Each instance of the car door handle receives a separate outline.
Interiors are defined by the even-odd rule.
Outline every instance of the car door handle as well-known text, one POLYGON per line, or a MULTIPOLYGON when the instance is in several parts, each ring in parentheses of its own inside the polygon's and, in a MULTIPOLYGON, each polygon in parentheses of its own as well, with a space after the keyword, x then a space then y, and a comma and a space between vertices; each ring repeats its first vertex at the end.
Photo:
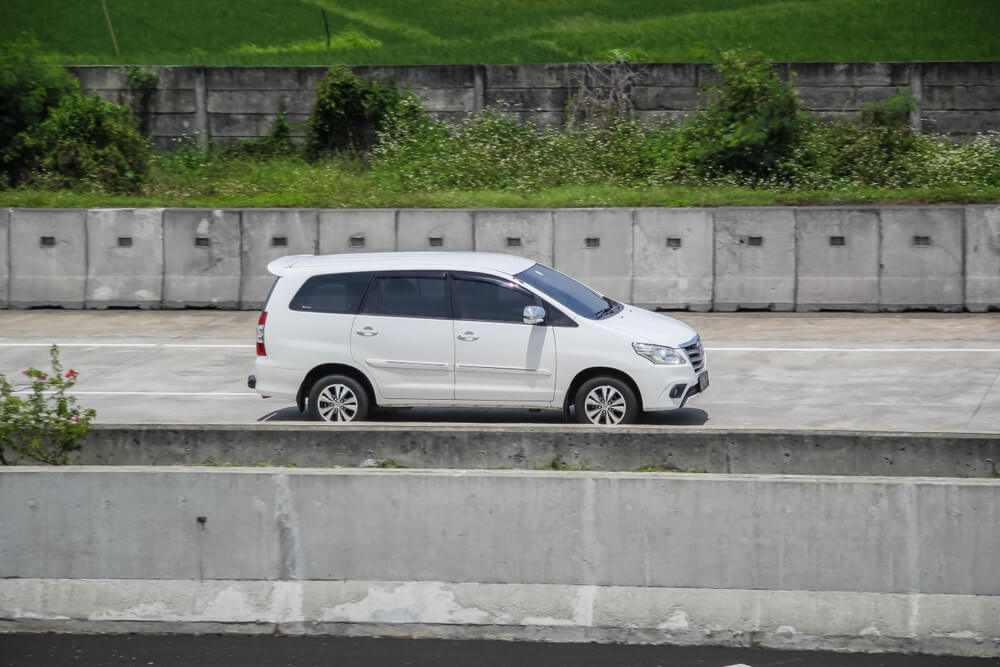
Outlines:
POLYGON ((476 341, 479 337, 472 332, 468 331, 463 334, 457 336, 458 339, 464 341, 476 341))
POLYGON ((358 335, 370 337, 370 336, 374 336, 379 333, 371 327, 365 327, 361 330, 355 331, 358 335))

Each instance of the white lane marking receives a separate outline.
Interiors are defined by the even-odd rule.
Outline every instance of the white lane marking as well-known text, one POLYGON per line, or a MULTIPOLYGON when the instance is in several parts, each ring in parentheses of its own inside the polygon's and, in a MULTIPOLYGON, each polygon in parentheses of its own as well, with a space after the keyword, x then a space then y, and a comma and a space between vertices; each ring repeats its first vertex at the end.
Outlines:
MULTIPOLYGON (((177 396, 182 397, 186 396, 195 397, 248 397, 259 398, 258 394, 250 392, 161 392, 139 391, 85 391, 69 390, 65 393, 80 396, 177 396)), ((19 390, 11 393, 24 395, 32 393, 28 390, 19 390)), ((44 391, 43 394, 50 394, 55 392, 44 391)))
POLYGON ((911 348, 801 348, 779 347, 706 347, 705 351, 718 352, 838 352, 863 353, 1000 353, 1000 348, 921 348, 917 347, 911 348))
POLYGON ((255 344, 185 344, 163 343, 86 343, 0 343, 0 347, 50 347, 54 345, 58 347, 69 347, 124 348, 208 348, 234 348, 245 349, 254 348, 255 344))

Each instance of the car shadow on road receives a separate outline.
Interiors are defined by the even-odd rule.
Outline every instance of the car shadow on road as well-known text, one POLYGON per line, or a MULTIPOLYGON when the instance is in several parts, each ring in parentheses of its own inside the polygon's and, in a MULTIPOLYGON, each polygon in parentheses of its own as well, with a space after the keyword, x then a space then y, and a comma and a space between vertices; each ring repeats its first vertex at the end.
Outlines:
MULTIPOLYGON (((537 424, 566 424, 566 419, 561 411, 549 410, 534 410, 510 408, 441 408, 422 407, 418 408, 377 408, 371 416, 371 421, 389 423, 407 422, 457 424, 468 423, 537 424)), ((638 425, 699 426, 705 424, 710 417, 704 410, 693 408, 683 408, 678 410, 643 413, 638 420, 638 425)), ((299 411, 295 405, 267 413, 259 418, 258 422, 293 422, 310 421, 307 414, 299 411)))

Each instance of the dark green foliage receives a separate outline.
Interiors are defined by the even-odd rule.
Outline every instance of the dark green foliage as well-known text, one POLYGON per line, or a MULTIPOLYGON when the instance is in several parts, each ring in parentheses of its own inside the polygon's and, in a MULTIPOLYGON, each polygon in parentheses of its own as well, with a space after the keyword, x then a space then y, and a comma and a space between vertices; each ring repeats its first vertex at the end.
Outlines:
POLYGON ((908 89, 904 90, 883 101, 871 102, 862 106, 862 124, 871 126, 892 128, 908 127, 910 113, 916 109, 917 105, 916 100, 908 89))
POLYGON ((267 136, 245 140, 227 147, 221 151, 224 156, 241 157, 263 159, 295 155, 298 151, 291 138, 291 126, 286 117, 286 101, 281 98, 275 119, 267 136))
POLYGON ((393 87, 377 81, 364 81, 344 66, 337 66, 329 69, 318 87, 313 109, 306 126, 306 153, 312 160, 326 153, 345 150, 364 151, 370 150, 376 143, 377 135, 388 115, 398 107, 402 98, 393 87))
POLYGON ((89 186, 96 186, 110 192, 136 192, 149 167, 149 145, 139 133, 130 110, 108 102, 97 96, 65 95, 46 119, 18 135, 7 153, 8 162, 13 168, 13 184, 28 183, 47 189, 63 188, 72 189, 89 186))
POLYGON ((761 180, 775 176, 784 161, 790 157, 812 122, 809 116, 804 112, 791 84, 781 79, 768 59, 761 54, 736 51, 723 51, 716 67, 721 75, 721 81, 709 89, 710 100, 703 110, 689 119, 684 128, 684 140, 681 148, 683 160, 697 176, 708 177, 726 174, 733 174, 753 180, 761 180))
POLYGON ((133 68, 126 75, 126 84, 130 91, 131 97, 130 102, 133 113, 139 121, 139 131, 145 136, 149 136, 149 125, 152 109, 152 96, 157 87, 159 77, 155 72, 133 68))
POLYGON ((59 65, 41 52, 37 41, 32 38, 25 36, 17 40, 0 45, 0 168, 0 172, 9 171, 4 155, 17 134, 45 118, 49 108, 55 105, 61 97, 78 90, 78 82, 59 65))

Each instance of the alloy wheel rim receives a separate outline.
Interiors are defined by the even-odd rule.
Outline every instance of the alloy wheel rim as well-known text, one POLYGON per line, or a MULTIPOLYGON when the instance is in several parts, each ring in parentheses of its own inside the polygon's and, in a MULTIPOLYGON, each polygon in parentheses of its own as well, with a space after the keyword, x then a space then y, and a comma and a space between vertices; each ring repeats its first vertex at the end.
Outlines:
POLYGON ((345 422, 352 421, 358 412, 358 400, 354 392, 344 384, 334 384, 326 387, 320 392, 317 402, 317 409, 324 421, 333 422, 345 422))
POLYGON ((625 417, 627 410, 627 403, 624 396, 614 387, 607 385, 602 385, 595 388, 588 393, 584 402, 584 410, 588 420, 593 424, 604 425, 612 425, 619 424, 625 417))

